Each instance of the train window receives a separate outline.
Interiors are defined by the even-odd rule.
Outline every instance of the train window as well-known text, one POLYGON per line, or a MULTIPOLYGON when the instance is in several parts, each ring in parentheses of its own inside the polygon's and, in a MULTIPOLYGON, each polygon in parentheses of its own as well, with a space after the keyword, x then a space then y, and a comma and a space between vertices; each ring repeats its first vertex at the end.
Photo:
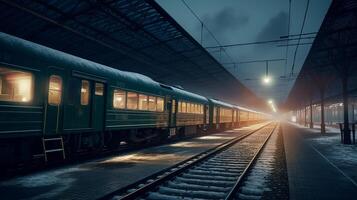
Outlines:
POLYGON ((81 105, 88 105, 89 103, 90 90, 90 86, 89 81, 85 80, 82 80, 81 91, 81 105))
POLYGON ((122 90, 115 89, 113 93, 113 107, 116 108, 124 109, 126 104, 126 92, 122 90))
MULTIPOLYGON (((164 111, 164 99, 160 97, 157 97, 157 111, 162 112, 164 111)), ((176 108, 174 107, 175 101, 176 100, 172 100, 172 105, 173 105, 172 109, 176 108)), ((173 114, 175 111, 173 109, 173 114)))
POLYGON ((100 83, 95 83, 95 95, 99 96, 103 96, 104 92, 104 84, 100 83))
POLYGON ((49 79, 49 84, 48 99, 48 103, 51 105, 57 105, 61 104, 62 88, 62 80, 60 76, 55 75, 51 75, 49 79))
POLYGON ((147 95, 139 94, 139 110, 148 110, 148 97, 147 95))
POLYGON ((0 67, 0 101, 23 102, 28 102, 32 100, 33 92, 32 88, 33 80, 33 75, 30 73, 3 67, 0 67))
POLYGON ((181 109, 182 113, 186 113, 187 112, 186 105, 187 105, 186 102, 182 102, 182 108, 181 109))
POLYGON ((172 100, 172 113, 176 113, 176 100, 172 100))
POLYGON ((216 123, 217 121, 217 108, 218 107, 214 106, 213 113, 213 123, 216 123))
POLYGON ((199 108, 197 104, 195 104, 195 113, 198 114, 199 114, 199 108))
POLYGON ((156 111, 156 97, 152 96, 149 96, 148 101, 149 99, 148 104, 148 110, 151 111, 156 111))
POLYGON ((191 107, 190 103, 187 103, 186 101, 186 113, 190 113, 191 111, 191 107))
POLYGON ((134 92, 127 92, 127 103, 126 101, 127 105, 127 109, 131 109, 134 110, 138 109, 138 94, 134 92))
POLYGON ((180 100, 178 103, 178 112, 181 113, 182 112, 182 108, 181 110, 182 106, 182 102, 180 100))

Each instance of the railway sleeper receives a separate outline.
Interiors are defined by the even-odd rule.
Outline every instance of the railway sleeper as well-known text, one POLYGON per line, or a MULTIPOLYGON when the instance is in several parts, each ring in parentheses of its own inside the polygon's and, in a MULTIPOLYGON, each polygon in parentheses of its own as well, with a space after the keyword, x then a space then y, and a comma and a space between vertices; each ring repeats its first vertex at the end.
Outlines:
POLYGON ((229 192, 231 188, 229 187, 224 187, 206 186, 196 184, 192 184, 182 183, 183 182, 178 183, 171 181, 170 181, 166 184, 167 186, 167 187, 179 189, 184 189, 201 190, 209 191, 222 192, 229 192))
POLYGON ((187 190, 179 189, 175 189, 163 186, 161 186, 156 192, 163 194, 179 196, 190 197, 195 198, 214 199, 223 199, 226 193, 222 192, 217 192, 201 190, 193 190, 191 189, 187 190))
POLYGON ((198 175, 189 173, 185 173, 181 175, 181 177, 186 178, 201 179, 203 180, 208 179, 213 180, 217 180, 226 181, 224 180, 233 181, 237 179, 235 178, 239 176, 236 173, 236 175, 232 177, 233 176, 212 175, 213 174, 202 175, 198 175))
POLYGON ((162 194, 155 192, 149 192, 147 196, 143 199, 141 200, 164 200, 162 199, 169 200, 206 200, 204 199, 194 198, 188 197, 184 197, 172 195, 168 195, 162 194))
POLYGON ((219 170, 221 171, 215 170, 200 170, 195 168, 193 169, 188 170, 188 173, 193 174, 201 175, 205 175, 216 176, 216 175, 221 176, 236 176, 240 171, 237 170, 237 171, 233 173, 229 172, 228 172, 225 170, 219 170))
POLYGON ((196 167, 192 170, 196 170, 210 172, 218 172, 216 173, 223 172, 232 173, 237 174, 235 173, 240 173, 244 170, 242 169, 229 169, 223 168, 223 169, 219 167, 215 166, 217 167, 196 167))
POLYGON ((236 181, 222 181, 214 180, 216 181, 210 180, 195 179, 189 178, 177 177, 173 180, 177 182, 181 182, 190 184, 194 184, 210 186, 225 187, 229 187, 236 183, 234 182, 236 181))

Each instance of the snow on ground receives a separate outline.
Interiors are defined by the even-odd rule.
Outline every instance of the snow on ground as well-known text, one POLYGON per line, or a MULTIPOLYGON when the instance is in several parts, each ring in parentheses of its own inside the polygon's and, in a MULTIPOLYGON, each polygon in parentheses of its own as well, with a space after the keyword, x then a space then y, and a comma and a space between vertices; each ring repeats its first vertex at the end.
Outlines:
POLYGON ((353 166, 357 166, 357 145, 351 145, 341 144, 341 138, 340 133, 335 133, 327 131, 327 136, 324 136, 313 138, 308 139, 308 141, 312 142, 314 146, 318 147, 323 148, 322 153, 330 159, 331 159, 353 166))
POLYGON ((300 128, 302 128, 309 132, 310 132, 309 137, 306 137, 305 140, 314 147, 330 161, 351 178, 357 182, 357 172, 356 168, 357 164, 357 144, 347 145, 341 143, 341 134, 338 128, 326 126, 326 134, 315 134, 320 132, 320 125, 314 125, 314 129, 310 129, 300 125, 292 124, 300 128))
POLYGON ((51 170, 46 172, 37 173, 13 179, 12 180, 0 183, 0 186, 20 186, 28 188, 33 188, 44 187, 54 185, 58 185, 58 187, 54 189, 51 189, 44 193, 40 194, 30 199, 34 199, 32 200, 39 199, 45 199, 53 197, 59 193, 64 191, 71 187, 76 180, 76 179, 72 177, 67 175, 69 173, 89 170, 84 168, 80 168, 76 166, 72 167, 55 170, 51 170))
POLYGON ((264 191, 272 191, 268 184, 269 178, 272 174, 274 169, 274 164, 276 157, 277 145, 278 139, 277 141, 278 136, 276 131, 271 137, 266 145, 263 150, 252 169, 245 180, 241 189, 236 196, 239 199, 262 199, 264 191))
MULTIPOLYGON (((325 149, 322 153, 327 152, 328 154, 324 156, 331 158, 357 166, 357 145, 349 145, 341 144, 341 138, 340 131, 338 128, 326 126, 326 134, 324 135, 315 135, 315 137, 310 138, 306 139, 311 142, 312 142, 313 145, 320 145, 320 147, 329 147, 325 149)), ((297 127, 305 129, 310 132, 315 132, 319 133, 320 131, 320 125, 314 125, 314 129, 310 129, 301 125, 295 124, 293 125, 297 126, 297 127)))

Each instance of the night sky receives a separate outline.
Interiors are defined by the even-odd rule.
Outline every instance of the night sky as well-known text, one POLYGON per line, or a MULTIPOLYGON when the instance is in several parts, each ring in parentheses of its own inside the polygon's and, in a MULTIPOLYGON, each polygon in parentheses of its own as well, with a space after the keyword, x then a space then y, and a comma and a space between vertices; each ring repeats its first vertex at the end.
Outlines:
MULTIPOLYGON (((288 34, 289 9, 289 0, 185 0, 186 3, 204 23, 222 45, 279 39, 280 37, 288 34)), ((225 48, 228 56, 218 48, 214 49, 209 48, 208 51, 244 84, 259 96, 265 99, 272 99, 277 102, 282 102, 285 100, 306 57, 311 45, 299 45, 296 57, 294 75, 290 78, 283 78, 290 76, 296 46, 278 47, 279 44, 286 44, 286 42, 274 43, 233 47, 225 48), (286 48, 288 48, 287 61, 269 62, 269 75, 273 77, 272 85, 268 86, 263 85, 261 79, 266 74, 265 63, 238 64, 235 69, 233 63, 256 60, 275 59, 286 59, 286 48)), ((175 20, 199 42, 201 41, 201 24, 194 16, 184 4, 182 0, 156 0, 175 20)), ((317 32, 332 0, 310 0, 305 25, 302 33, 317 32)), ((291 0, 291 9, 290 34, 299 34, 303 23, 304 14, 308 0, 291 0)), ((203 46, 206 47, 219 46, 205 28, 203 29, 203 46)), ((313 39, 300 40, 300 43, 312 43, 313 39)), ((298 41, 290 41, 290 44, 296 44, 298 41)))

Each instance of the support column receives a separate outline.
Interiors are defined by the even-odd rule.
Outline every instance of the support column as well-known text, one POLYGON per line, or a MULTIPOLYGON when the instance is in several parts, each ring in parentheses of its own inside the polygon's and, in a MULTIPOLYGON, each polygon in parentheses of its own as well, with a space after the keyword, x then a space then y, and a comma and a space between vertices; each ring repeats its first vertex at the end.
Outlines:
POLYGON ((307 113, 306 104, 304 107, 304 126, 307 126, 307 113))
POLYGON ((321 134, 325 134, 326 130, 325 129, 325 114, 324 109, 325 111, 324 106, 325 108, 324 95, 324 89, 322 88, 320 89, 321 101, 321 134))
POLYGON ((354 112, 355 110, 353 102, 351 105, 352 113, 352 123, 355 123, 355 119, 354 112))
POLYGON ((312 130, 313 126, 313 110, 312 101, 310 101, 310 127, 312 130))
POLYGON ((342 86, 343 102, 343 106, 344 114, 343 112, 344 120, 344 139, 343 143, 346 144, 351 144, 351 139, 349 127, 349 123, 348 106, 348 79, 346 74, 343 78, 342 76, 342 86))

